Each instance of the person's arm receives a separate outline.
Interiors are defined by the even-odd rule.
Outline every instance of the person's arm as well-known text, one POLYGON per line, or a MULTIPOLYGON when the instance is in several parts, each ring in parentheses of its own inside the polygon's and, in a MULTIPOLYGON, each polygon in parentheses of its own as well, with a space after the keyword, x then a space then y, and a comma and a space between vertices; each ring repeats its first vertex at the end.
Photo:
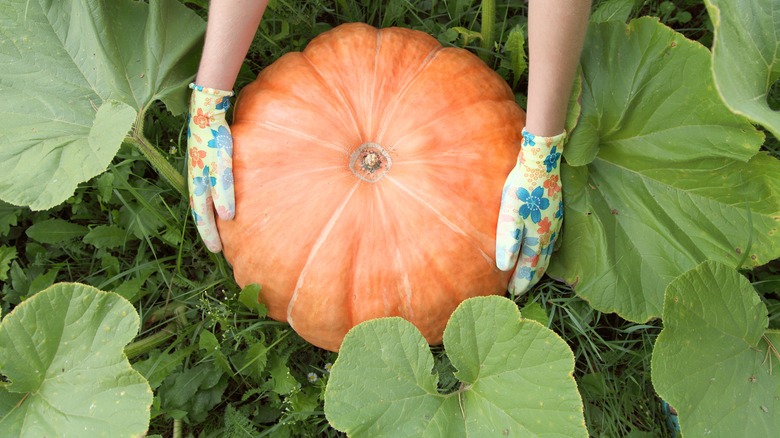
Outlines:
POLYGON ((269 0, 211 0, 209 7, 206 36, 201 60, 195 82, 199 86, 221 90, 231 90, 234 84, 243 61, 248 51, 269 0))
POLYGON ((528 42, 529 46, 529 76, 526 129, 535 135, 549 137, 563 133, 568 102, 583 43, 591 5, 591 0, 529 0, 528 42))
POLYGON ((188 181, 191 211, 200 236, 210 251, 219 252, 222 248, 215 218, 215 213, 223 220, 233 219, 235 212, 235 201, 232 168, 232 136, 226 118, 233 87, 240 68, 247 53, 267 4, 268 0, 211 0, 205 40, 200 66, 195 80, 191 85, 190 112, 188 122, 187 148, 188 162, 188 181))
POLYGON ((503 191, 496 234, 496 266, 502 270, 515 270, 507 290, 516 295, 522 294, 536 284, 546 270, 560 230, 564 214, 560 173, 560 163, 566 139, 565 121, 571 90, 584 40, 590 9, 591 0, 529 0, 529 81, 526 125, 522 132, 523 141, 516 165, 507 178, 503 191))

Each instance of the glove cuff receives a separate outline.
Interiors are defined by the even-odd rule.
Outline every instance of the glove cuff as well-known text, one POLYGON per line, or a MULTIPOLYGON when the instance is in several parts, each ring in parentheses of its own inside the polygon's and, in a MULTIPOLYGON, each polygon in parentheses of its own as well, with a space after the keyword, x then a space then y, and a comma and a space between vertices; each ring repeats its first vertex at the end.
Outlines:
POLYGON ((525 147, 531 146, 552 148, 554 146, 558 147, 560 153, 563 149, 564 144, 567 138, 567 132, 565 131, 557 135, 549 137, 546 137, 533 134, 523 128, 522 132, 523 142, 522 146, 525 147))
MULTIPOLYGON (((225 114, 230 106, 230 97, 234 95, 233 91, 227 91, 209 88, 190 83, 189 88, 193 90, 191 95, 190 104, 190 113, 195 117, 205 117, 209 122, 216 121, 220 124, 224 122, 225 114)), ((205 121, 199 121, 198 125, 204 125, 205 121)))
POLYGON ((557 161, 563 153, 564 145, 567 139, 567 135, 566 131, 554 136, 548 137, 541 136, 530 133, 524 128, 522 131, 523 141, 519 161, 524 162, 544 162, 553 159, 557 161))
POLYGON ((230 91, 221 90, 213 88, 209 88, 198 85, 193 82, 189 84, 189 88, 193 90, 193 92, 197 92, 219 97, 226 97, 224 96, 230 97, 234 96, 234 92, 232 90, 230 91))

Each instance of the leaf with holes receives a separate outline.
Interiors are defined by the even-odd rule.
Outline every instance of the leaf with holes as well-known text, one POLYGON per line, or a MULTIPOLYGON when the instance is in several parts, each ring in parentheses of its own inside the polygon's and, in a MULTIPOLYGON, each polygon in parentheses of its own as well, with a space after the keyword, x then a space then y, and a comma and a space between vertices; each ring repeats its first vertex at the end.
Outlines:
POLYGON ((462 382, 459 391, 441 395, 437 389, 438 376, 432 374, 434 359, 424 338, 412 324, 400 318, 382 318, 359 324, 346 335, 338 357, 332 368, 325 395, 325 413, 332 426, 352 436, 389 437, 403 436, 426 437, 457 436, 587 436, 581 399, 573 377, 573 354, 564 341, 537 322, 522 318, 515 304, 506 298, 493 296, 468 299, 455 310, 444 331, 444 344, 451 362, 457 370, 456 377, 462 382))
POLYGON ((664 328, 656 340, 652 360, 652 380, 658 394, 678 410, 681 432, 686 436, 743 436, 747 437, 774 436, 780 428, 780 388, 780 331, 768 329, 767 308, 753 289, 749 281, 732 268, 709 260, 675 279, 667 288, 663 312, 664 328))

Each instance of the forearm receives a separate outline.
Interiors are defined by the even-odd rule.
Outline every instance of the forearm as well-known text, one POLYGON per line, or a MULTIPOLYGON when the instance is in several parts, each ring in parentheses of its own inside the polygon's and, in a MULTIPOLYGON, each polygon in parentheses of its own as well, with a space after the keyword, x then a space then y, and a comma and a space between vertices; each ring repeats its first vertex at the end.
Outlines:
POLYGON ((212 0, 210 4, 204 48, 195 83, 201 86, 223 90, 231 90, 237 77, 239 70, 257 30, 259 23, 269 0, 212 0))
POLYGON ((528 39, 529 45, 529 81, 526 128, 529 132, 543 136, 555 136, 564 130, 567 107, 583 43, 592 0, 529 0, 529 9, 528 39))

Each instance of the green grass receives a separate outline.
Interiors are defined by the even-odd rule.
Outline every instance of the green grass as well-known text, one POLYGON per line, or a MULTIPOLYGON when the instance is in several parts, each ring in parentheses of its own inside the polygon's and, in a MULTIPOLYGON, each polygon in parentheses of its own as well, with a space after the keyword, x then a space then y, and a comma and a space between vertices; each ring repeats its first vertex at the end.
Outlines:
POLYGON ((575 375, 584 404, 587 425, 592 436, 615 437, 645 432, 657 436, 664 436, 666 432, 660 401, 653 389, 650 379, 650 359, 654 342, 661 328, 660 321, 653 321, 647 324, 638 324, 624 320, 613 314, 604 314, 593 309, 585 302, 576 296, 568 286, 550 280, 540 284, 529 294, 519 299, 521 308, 533 302, 539 303, 549 316, 551 328, 568 342, 575 356, 575 375))
MULTIPOLYGON (((329 427, 321 409, 327 375, 326 367, 337 355, 308 345, 286 325, 264 318, 242 304, 229 267, 222 256, 209 253, 200 242, 192 223, 187 204, 150 166, 136 150, 124 146, 106 173, 81 186, 67 202, 46 212, 32 212, 0 203, 0 236, 3 244, 15 247, 17 252, 1 291, 3 315, 30 295, 58 281, 77 281, 120 293, 134 303, 142 318, 142 331, 131 347, 131 360, 156 386, 150 434, 215 437, 228 436, 228 431, 248 430, 258 436, 330 437, 341 435, 329 427), (48 218, 60 218, 93 228, 105 224, 125 230, 122 242, 101 246, 88 244, 79 239, 44 245, 26 237, 25 229, 48 218), (309 382, 310 372, 318 378, 309 382)), ((520 307, 537 302, 549 317, 549 326, 568 342, 576 358, 575 374, 584 403, 588 428, 593 436, 667 436, 659 399, 650 382, 650 355, 661 326, 660 321, 638 324, 595 311, 566 285, 547 279, 516 301, 520 307)), ((479 54, 512 85, 522 102, 526 83, 525 74, 513 70, 502 47, 511 29, 526 26, 526 3, 520 0, 497 2, 494 51, 458 28, 481 32, 480 1, 314 1, 274 0, 270 5, 237 83, 237 89, 251 81, 258 72, 285 53, 302 49, 314 36, 343 22, 362 21, 378 26, 398 25, 427 31, 444 44, 464 47, 479 54)), ((712 41, 712 28, 701 0, 666 2, 637 0, 631 16, 652 15, 708 47, 712 41)), ((145 134, 183 174, 185 162, 185 117, 174 117, 158 105, 146 115, 145 134)), ((776 261, 749 274, 769 306, 771 325, 780 328, 780 264, 776 261)), ((433 347, 442 392, 451 392, 457 385, 451 365, 441 347, 433 347)), ((771 137, 764 149, 780 158, 780 143, 771 137)), ((189 5, 205 17, 205 1, 189 5)))

